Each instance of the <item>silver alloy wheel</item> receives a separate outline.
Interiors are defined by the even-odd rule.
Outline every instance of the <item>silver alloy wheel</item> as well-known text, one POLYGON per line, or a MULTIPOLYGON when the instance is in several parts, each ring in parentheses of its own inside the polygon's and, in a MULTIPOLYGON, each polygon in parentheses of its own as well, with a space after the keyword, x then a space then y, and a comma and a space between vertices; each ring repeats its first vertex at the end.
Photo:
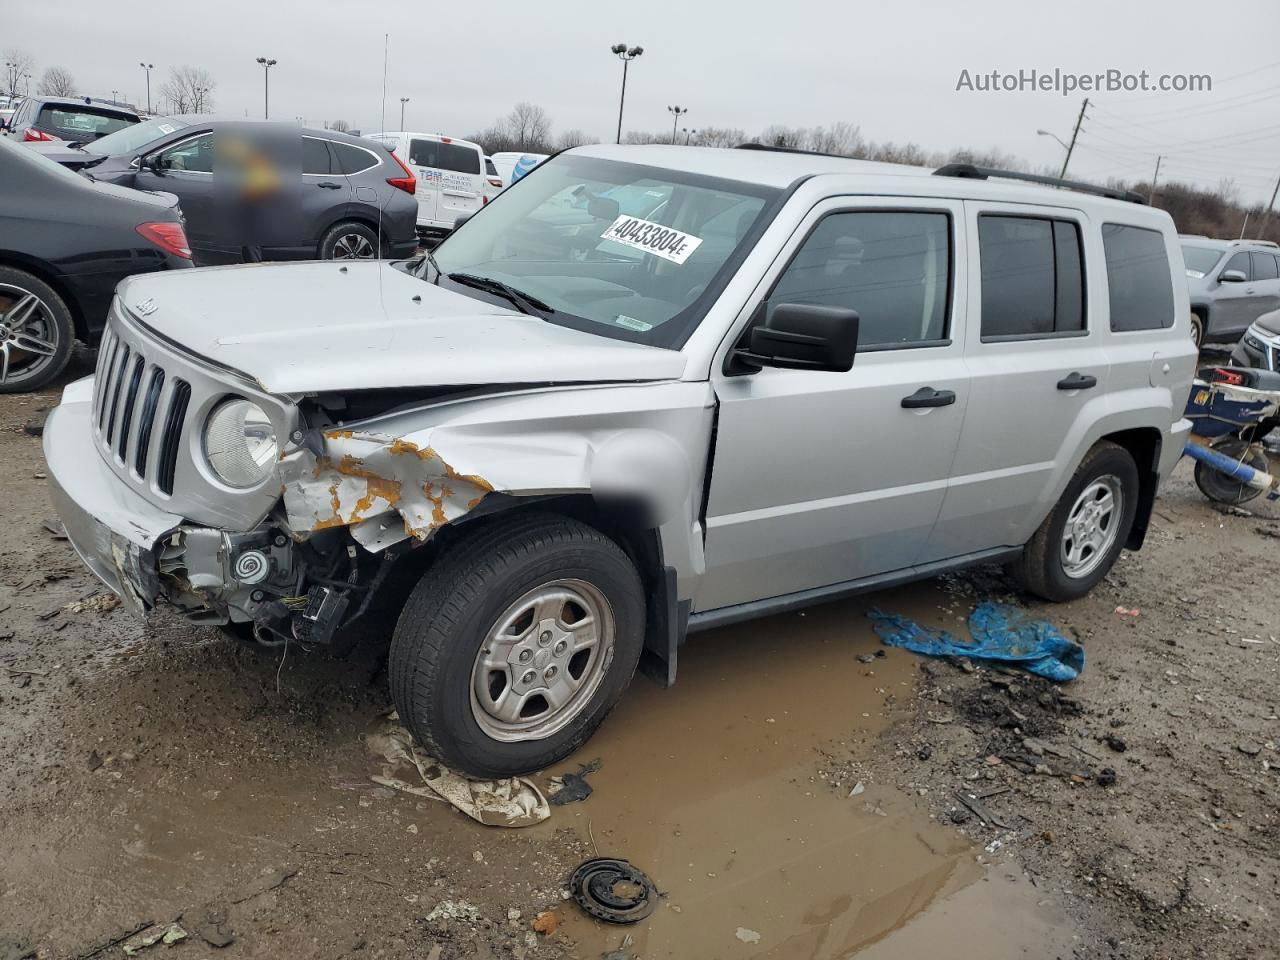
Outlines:
POLYGON ((578 579, 559 579, 533 588, 507 607, 489 631, 474 661, 470 700, 475 721, 490 738, 505 742, 540 740, 559 732, 585 709, 598 690, 613 659, 615 632, 614 612, 602 592, 592 584, 578 579))
POLYGON ((372 259, 374 255, 374 247, 367 237, 359 233, 352 232, 341 234, 335 241, 332 248, 333 259, 372 259))
POLYGON ((10 382, 10 378, 20 376, 24 379, 32 377, 51 362, 57 352, 59 335, 54 315, 46 303, 35 294, 17 285, 0 283, 0 385, 10 382), (23 365, 15 367, 15 359, 23 365))
POLYGON ((1199 348, 1203 345, 1203 337, 1204 333, 1203 326, 1203 322, 1199 316, 1193 313, 1191 317, 1190 326, 1193 343, 1199 348))
POLYGON ((1064 573, 1070 579, 1080 579, 1091 575, 1103 561, 1116 541, 1124 505, 1122 484, 1118 477, 1108 474, 1094 480, 1081 493, 1069 512, 1063 532, 1060 555, 1064 573))

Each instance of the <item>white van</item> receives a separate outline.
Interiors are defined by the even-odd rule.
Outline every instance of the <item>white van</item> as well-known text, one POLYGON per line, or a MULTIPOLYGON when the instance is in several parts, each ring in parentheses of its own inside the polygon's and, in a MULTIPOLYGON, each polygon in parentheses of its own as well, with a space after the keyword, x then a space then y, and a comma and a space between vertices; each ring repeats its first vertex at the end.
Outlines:
POLYGON ((415 195, 419 205, 417 224, 419 234, 443 235, 451 231, 459 218, 474 215, 488 200, 483 148, 473 142, 436 134, 409 132, 386 132, 367 136, 392 149, 413 171, 417 179, 415 195))

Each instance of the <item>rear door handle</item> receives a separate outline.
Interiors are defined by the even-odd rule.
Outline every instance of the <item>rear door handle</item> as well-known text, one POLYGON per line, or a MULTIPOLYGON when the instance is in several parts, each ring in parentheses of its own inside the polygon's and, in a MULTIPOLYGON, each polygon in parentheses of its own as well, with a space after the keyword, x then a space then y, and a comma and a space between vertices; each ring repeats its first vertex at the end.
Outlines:
POLYGON ((1082 374, 1078 372, 1072 372, 1071 374, 1057 382, 1057 389, 1062 390, 1079 390, 1093 388, 1097 383, 1097 379, 1095 376, 1082 374))
POLYGON ((338 183, 330 181, 322 181, 317 184, 320 188, 331 189, 341 189, 341 185, 338 183))
POLYGON ((953 404, 956 399, 955 392, 948 390, 939 391, 927 386, 919 389, 911 395, 901 399, 901 406, 908 409, 917 408, 939 407, 953 404))

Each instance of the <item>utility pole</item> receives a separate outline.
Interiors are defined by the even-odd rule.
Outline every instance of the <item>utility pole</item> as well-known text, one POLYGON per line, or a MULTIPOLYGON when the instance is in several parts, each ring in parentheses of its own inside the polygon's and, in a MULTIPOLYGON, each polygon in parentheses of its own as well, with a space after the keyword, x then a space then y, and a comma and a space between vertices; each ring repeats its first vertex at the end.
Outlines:
POLYGON ((1273 191, 1272 196, 1258 232, 1257 239, 1263 239, 1277 198, 1277 194, 1280 193, 1280 179, 1278 179, 1276 187, 1273 191))
POLYGON ((269 68, 277 64, 277 60, 264 57, 257 57, 256 62, 262 65, 264 69, 264 119, 269 119, 269 68))
POLYGON ((1081 124, 1084 118, 1086 109, 1089 104, 1089 100, 1086 96, 1084 100, 1069 144, 1060 175, 1060 179, 1065 178, 1067 169, 1080 129, 1081 124))
POLYGON ((140 66, 144 69, 146 76, 147 111, 148 115, 152 112, 150 94, 150 71, 154 68, 154 64, 140 62, 140 66))
POLYGON ((672 145, 676 144, 677 140, 677 129, 680 117, 689 112, 689 108, 682 108, 679 105, 666 107, 673 116, 673 120, 672 145))
POLYGON ((691 136, 697 133, 697 129, 682 128, 682 132, 684 132, 686 136, 685 145, 687 146, 690 144, 691 136))
POLYGON ((611 52, 618 56, 623 63, 623 74, 619 108, 619 117, 616 142, 620 144, 621 138, 627 71, 630 61, 643 54, 643 48, 639 46, 629 47, 624 43, 611 46, 611 52))
POLYGON ((403 132, 405 129, 405 106, 410 99, 409 97, 401 97, 400 100, 401 107, 400 116, 400 125, 399 130, 403 132))
POLYGON ((1153 206, 1154 200, 1154 195, 1160 167, 1162 159, 1162 155, 1157 155, 1155 170, 1151 184, 1148 199, 1148 204, 1153 206))

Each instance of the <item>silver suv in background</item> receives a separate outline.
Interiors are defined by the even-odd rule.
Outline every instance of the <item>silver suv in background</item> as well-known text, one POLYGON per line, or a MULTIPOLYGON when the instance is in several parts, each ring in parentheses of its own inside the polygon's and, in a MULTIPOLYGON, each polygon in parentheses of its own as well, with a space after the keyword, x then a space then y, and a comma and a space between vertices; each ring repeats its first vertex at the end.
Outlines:
POLYGON ((337 647, 389 615, 391 691, 402 720, 435 758, 476 776, 504 775, 546 767, 582 745, 622 695, 642 659, 665 684, 674 680, 678 647, 689 633, 980 563, 1005 562, 1030 592, 1058 601, 1082 596, 1105 576, 1122 549, 1141 547, 1158 485, 1179 458, 1190 425, 1182 416, 1196 362, 1179 242, 1169 215, 1096 188, 1090 193, 1006 181, 1040 179, 961 165, 931 171, 785 151, 612 145, 577 148, 541 164, 422 259, 404 263, 302 264, 143 276, 121 284, 95 376, 68 386, 43 433, 53 496, 71 542, 89 567, 138 612, 164 603, 198 622, 227 625, 267 642, 337 647), (651 201, 644 216, 622 210, 618 197, 641 192, 651 201))
POLYGON ((1192 313, 1192 335, 1197 345, 1207 342, 1233 342, 1239 339, 1252 322, 1263 314, 1280 308, 1280 247, 1270 241, 1222 240, 1183 236, 1181 240, 1192 313))

